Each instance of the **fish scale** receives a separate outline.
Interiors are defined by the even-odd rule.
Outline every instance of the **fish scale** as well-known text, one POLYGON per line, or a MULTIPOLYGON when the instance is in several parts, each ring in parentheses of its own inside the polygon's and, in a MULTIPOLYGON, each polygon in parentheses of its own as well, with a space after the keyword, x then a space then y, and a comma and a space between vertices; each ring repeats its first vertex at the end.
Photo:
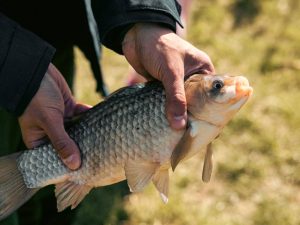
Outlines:
POLYGON ((69 180, 79 184, 86 184, 90 186, 99 186, 106 185, 105 180, 116 177, 121 177, 125 179, 123 170, 125 163, 129 160, 140 161, 144 160, 162 163, 169 159, 175 144, 177 143, 182 134, 182 131, 175 131, 170 128, 166 119, 164 111, 165 98, 164 91, 161 84, 157 82, 152 82, 145 86, 141 85, 134 86, 128 89, 124 89, 114 94, 105 101, 92 109, 76 124, 68 130, 70 136, 78 145, 81 151, 82 157, 82 165, 80 169, 76 171, 71 171, 64 165, 55 152, 51 144, 47 144, 34 149, 34 151, 26 151, 18 159, 18 165, 19 169, 23 175, 27 187, 34 188, 43 187, 53 180, 63 179, 67 176, 69 180))

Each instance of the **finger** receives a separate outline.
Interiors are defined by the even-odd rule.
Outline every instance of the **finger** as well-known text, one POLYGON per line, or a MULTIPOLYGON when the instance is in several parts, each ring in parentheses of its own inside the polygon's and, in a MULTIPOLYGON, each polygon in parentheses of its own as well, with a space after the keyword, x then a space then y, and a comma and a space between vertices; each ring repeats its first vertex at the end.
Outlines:
POLYGON ((193 49, 192 51, 188 52, 185 58, 185 75, 188 76, 192 75, 193 74, 215 74, 215 69, 213 64, 210 58, 206 53, 202 51, 197 49, 193 49))
POLYGON ((72 99, 74 98, 69 98, 65 103, 64 118, 73 118, 75 116, 79 115, 83 113, 91 108, 92 108, 92 106, 85 104, 77 103, 72 99))
POLYGON ((55 85, 58 87, 59 91, 62 96, 64 105, 64 117, 68 118, 74 116, 74 110, 76 106, 76 103, 73 97, 70 89, 64 78, 58 69, 52 64, 50 64, 48 68, 48 72, 53 80, 55 81, 55 85))
POLYGON ((213 64, 211 63, 206 63, 200 67, 199 72, 201 74, 215 74, 215 70, 213 64))
POLYGON ((78 103, 75 105, 74 111, 74 115, 78 115, 85 112, 91 108, 93 107, 91 106, 86 104, 78 103))
POLYGON ((92 106, 84 104, 78 103, 76 103, 74 98, 64 78, 63 77, 58 75, 59 71, 58 70, 54 70, 57 72, 56 75, 56 80, 63 97, 64 105, 65 109, 64 110, 64 118, 71 118, 84 112, 90 109, 92 106))
POLYGON ((169 73, 170 74, 163 77, 162 81, 166 91, 166 110, 167 118, 172 128, 177 129, 177 130, 185 128, 186 124, 187 117, 186 110, 187 107, 185 95, 184 86, 183 76, 176 75, 170 71, 169 73))
POLYGON ((47 134, 56 151, 57 151, 60 157, 64 163, 69 169, 74 170, 80 167, 81 163, 80 152, 76 144, 75 143, 69 136, 66 132, 63 126, 63 122, 59 123, 55 122, 57 123, 48 123, 45 127, 46 134, 47 134))
POLYGON ((203 71, 203 74, 215 74, 215 69, 213 64, 210 58, 206 53, 201 51, 203 55, 204 53, 205 57, 203 57, 207 60, 204 60, 204 62, 200 69, 203 71))

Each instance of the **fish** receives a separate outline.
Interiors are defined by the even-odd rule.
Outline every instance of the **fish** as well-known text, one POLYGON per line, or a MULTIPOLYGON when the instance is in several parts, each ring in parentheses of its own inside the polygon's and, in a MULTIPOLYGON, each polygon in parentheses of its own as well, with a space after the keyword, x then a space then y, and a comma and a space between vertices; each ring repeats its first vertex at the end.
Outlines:
POLYGON ((161 82, 153 81, 128 87, 124 87, 110 95, 106 99, 83 114, 71 125, 67 129, 68 134, 77 144, 81 152, 82 162, 80 168, 76 170, 71 170, 66 167, 50 142, 41 145, 35 148, 0 157, 0 220, 4 219, 27 201, 40 189, 49 185, 55 185, 55 194, 59 213, 68 207, 75 208, 93 188, 109 185, 122 181, 126 179, 131 192, 142 191, 145 186, 152 182, 158 191, 163 201, 168 203, 169 185, 169 176, 172 171, 174 172, 179 163, 192 157, 197 153, 207 149, 203 169, 203 181, 209 182, 212 169, 212 151, 209 145, 220 133, 224 127, 247 101, 251 95, 253 90, 246 77, 240 76, 216 75, 206 75, 196 74, 187 78, 184 84, 187 102, 188 119, 186 128, 181 130, 172 129, 168 122, 165 111, 166 99, 165 91, 161 82))

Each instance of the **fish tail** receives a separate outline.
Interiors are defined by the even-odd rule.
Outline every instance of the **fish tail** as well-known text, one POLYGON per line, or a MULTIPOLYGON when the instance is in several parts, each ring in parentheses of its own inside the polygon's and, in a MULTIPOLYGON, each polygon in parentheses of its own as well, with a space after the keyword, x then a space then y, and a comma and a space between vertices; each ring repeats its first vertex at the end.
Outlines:
POLYGON ((40 188, 27 188, 22 175, 18 168, 17 163, 17 157, 22 153, 20 152, 6 156, 0 157, 0 220, 2 220, 8 216, 16 210, 33 196, 40 188))

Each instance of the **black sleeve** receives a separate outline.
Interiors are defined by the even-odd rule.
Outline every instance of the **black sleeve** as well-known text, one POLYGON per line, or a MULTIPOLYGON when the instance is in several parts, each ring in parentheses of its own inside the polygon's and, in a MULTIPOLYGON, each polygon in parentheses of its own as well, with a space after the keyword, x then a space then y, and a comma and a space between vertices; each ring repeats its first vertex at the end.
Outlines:
POLYGON ((107 1, 93 0, 92 5, 94 16, 97 23, 102 44, 118 53, 122 54, 122 49, 121 44, 126 33, 135 23, 142 22, 150 22, 159 23, 170 28, 175 32, 176 30, 176 21, 182 26, 180 19, 180 14, 181 8, 176 0, 111 0, 107 1))
POLYGON ((21 115, 38 89, 42 79, 54 54, 54 48, 32 33, 22 28, 17 24, 0 13, 0 107, 3 108, 17 116, 21 115))

